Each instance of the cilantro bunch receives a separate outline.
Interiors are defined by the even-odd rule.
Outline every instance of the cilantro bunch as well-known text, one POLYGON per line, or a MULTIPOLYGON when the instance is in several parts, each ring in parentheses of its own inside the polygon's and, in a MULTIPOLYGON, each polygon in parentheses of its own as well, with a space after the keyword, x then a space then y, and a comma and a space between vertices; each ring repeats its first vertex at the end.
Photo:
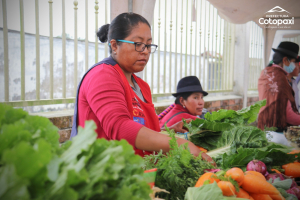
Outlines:
POLYGON ((56 199, 74 200, 79 199, 91 199, 120 200, 126 199, 139 200, 150 199, 149 195, 151 190, 148 184, 144 181, 142 168, 143 162, 142 158, 134 154, 133 148, 125 140, 117 141, 108 141, 104 139, 98 139, 95 131, 96 127, 94 121, 87 121, 84 129, 79 128, 77 136, 60 147, 59 140, 58 129, 47 118, 35 116, 31 116, 21 109, 15 109, 0 103, 0 199, 16 199, 20 200, 35 199, 41 199, 45 200, 56 199))
POLYGON ((211 169, 215 167, 206 161, 201 159, 201 155, 194 157, 190 152, 188 148, 188 143, 180 146, 177 144, 174 131, 167 129, 167 130, 170 135, 171 139, 169 143, 171 149, 168 153, 164 154, 161 151, 157 154, 153 154, 145 157, 145 169, 158 168, 155 182, 155 186, 162 188, 170 192, 170 194, 162 193, 159 194, 159 197, 172 200, 184 199, 185 194, 188 187, 193 187, 198 179, 204 172, 205 169, 211 169))

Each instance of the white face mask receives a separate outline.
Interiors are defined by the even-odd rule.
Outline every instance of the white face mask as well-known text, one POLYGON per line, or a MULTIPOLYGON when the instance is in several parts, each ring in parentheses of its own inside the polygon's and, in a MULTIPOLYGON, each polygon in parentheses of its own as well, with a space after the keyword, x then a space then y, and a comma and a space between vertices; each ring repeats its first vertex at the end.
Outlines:
POLYGON ((293 71, 295 68, 296 67, 294 62, 291 62, 289 59, 290 65, 288 66, 287 67, 284 63, 284 67, 285 71, 287 71, 289 73, 293 72, 293 71))

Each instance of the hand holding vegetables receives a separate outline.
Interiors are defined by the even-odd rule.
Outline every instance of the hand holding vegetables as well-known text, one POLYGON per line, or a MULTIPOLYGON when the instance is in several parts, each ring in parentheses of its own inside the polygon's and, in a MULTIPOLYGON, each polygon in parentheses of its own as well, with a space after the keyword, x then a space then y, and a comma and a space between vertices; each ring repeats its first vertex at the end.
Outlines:
POLYGON ((216 163, 215 162, 211 157, 206 154, 207 153, 202 152, 201 155, 202 159, 207 161, 212 164, 212 165, 216 167, 216 163))
MULTIPOLYGON (((171 130, 173 129, 176 134, 178 132, 183 133, 188 132, 187 128, 184 127, 184 123, 182 120, 178 122, 169 127, 170 131, 171 130)), ((191 119, 187 119, 185 120, 187 124, 188 123, 189 123, 193 120, 191 119)), ((164 126, 161 130, 165 130, 164 126)))

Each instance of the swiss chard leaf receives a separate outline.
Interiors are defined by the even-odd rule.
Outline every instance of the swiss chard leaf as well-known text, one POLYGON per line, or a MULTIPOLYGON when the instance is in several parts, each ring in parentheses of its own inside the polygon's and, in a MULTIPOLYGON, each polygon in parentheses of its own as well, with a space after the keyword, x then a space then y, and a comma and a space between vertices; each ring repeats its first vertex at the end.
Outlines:
POLYGON ((246 120, 247 120, 248 125, 249 124, 253 122, 257 119, 257 116, 259 112, 260 108, 266 105, 266 100, 262 100, 255 103, 255 104, 248 107, 242 109, 238 111, 236 111, 237 114, 241 116, 246 120))

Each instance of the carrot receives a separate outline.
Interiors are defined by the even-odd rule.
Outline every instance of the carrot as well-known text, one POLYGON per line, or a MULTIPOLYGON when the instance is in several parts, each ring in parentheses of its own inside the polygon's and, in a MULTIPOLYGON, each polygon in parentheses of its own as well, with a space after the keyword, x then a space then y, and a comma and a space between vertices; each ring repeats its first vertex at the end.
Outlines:
POLYGON ((293 150, 289 153, 287 154, 296 154, 300 153, 300 150, 297 150, 295 149, 293 150))
POLYGON ((246 191, 250 193, 261 194, 272 194, 276 195, 281 193, 271 184, 266 181, 261 179, 256 176, 250 174, 246 174, 244 178, 244 180, 242 184, 242 188, 246 191))
POLYGON ((258 177, 264 179, 262 180, 266 180, 266 179, 261 173, 254 171, 246 171, 245 174, 248 175, 246 174, 251 174, 258 177))
POLYGON ((249 196, 250 198, 250 200, 254 200, 253 197, 249 196))
POLYGON ((237 192, 237 197, 239 198, 243 198, 250 199, 250 195, 244 190, 241 188, 239 188, 239 192, 237 192))
POLYGON ((300 163, 290 163, 288 164, 282 166, 282 167, 285 171, 285 175, 288 176, 293 176, 291 177, 296 178, 300 177, 300 163))
MULTIPOLYGON (((289 153, 288 154, 299 154, 300 152, 300 150, 297 150, 295 149, 293 150, 289 153)), ((300 162, 298 161, 294 161, 298 163, 300 162)), ((296 155, 295 158, 299 157, 296 155)))
POLYGON ((274 200, 285 200, 285 198, 281 195, 268 195, 274 200))
POLYGON ((207 172, 205 173, 201 176, 200 177, 196 183, 195 187, 201 187, 204 183, 205 181, 209 180, 209 183, 213 183, 215 181, 218 183, 220 181, 214 173, 210 172, 207 172))
POLYGON ((254 200, 272 200, 272 198, 267 194, 257 194, 254 193, 250 194, 251 198, 252 196, 254 200))
POLYGON ((205 153, 208 151, 202 147, 198 146, 196 146, 196 147, 205 153))
POLYGON ((276 169, 272 169, 270 170, 276 173, 281 174, 281 172, 276 169))
POLYGON ((232 183, 228 181, 219 181, 218 183, 218 187, 221 189, 224 196, 232 196, 236 194, 236 190, 232 183))
POLYGON ((233 168, 232 168, 226 172, 225 177, 231 177, 231 178, 239 183, 242 183, 244 179, 244 172, 239 168, 235 167, 233 168))

